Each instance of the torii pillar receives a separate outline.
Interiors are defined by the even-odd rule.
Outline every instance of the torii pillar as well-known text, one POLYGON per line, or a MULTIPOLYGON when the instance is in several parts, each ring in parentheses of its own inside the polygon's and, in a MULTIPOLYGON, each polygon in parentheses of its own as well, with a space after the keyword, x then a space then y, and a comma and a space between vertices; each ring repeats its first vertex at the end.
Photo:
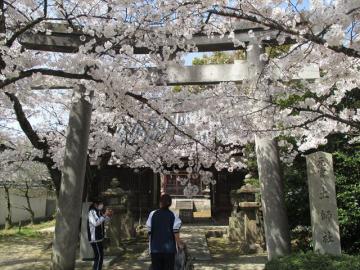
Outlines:
POLYGON ((85 99, 85 87, 81 84, 78 89, 74 89, 74 96, 81 97, 72 104, 69 117, 68 132, 66 140, 64 163, 62 174, 62 178, 56 215, 55 236, 53 246, 52 270, 69 270, 75 268, 76 250, 78 245, 82 202, 82 196, 84 184, 89 135, 92 108, 92 104, 85 99))
MULTIPOLYGON (((283 183, 281 176, 281 171, 278 147, 277 142, 274 138, 255 136, 255 143, 261 194, 262 207, 263 211, 266 246, 269 260, 289 254, 291 250, 289 228, 285 204, 283 183)), ((255 83, 263 70, 265 62, 260 59, 260 55, 264 52, 264 47, 256 42, 250 42, 250 47, 247 53, 247 59, 250 65, 249 70, 250 78, 254 79, 255 83)))

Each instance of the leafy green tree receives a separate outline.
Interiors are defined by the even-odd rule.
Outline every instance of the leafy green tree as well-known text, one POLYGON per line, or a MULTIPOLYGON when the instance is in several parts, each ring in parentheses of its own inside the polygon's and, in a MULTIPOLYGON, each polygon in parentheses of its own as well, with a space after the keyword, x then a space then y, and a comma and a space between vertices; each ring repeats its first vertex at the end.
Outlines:
POLYGON ((237 50, 239 51, 231 52, 231 53, 219 51, 220 52, 215 52, 209 55, 205 55, 201 57, 197 58, 194 58, 192 64, 195 65, 217 64, 230 64, 234 63, 234 60, 243 60, 246 58, 244 50, 237 50))

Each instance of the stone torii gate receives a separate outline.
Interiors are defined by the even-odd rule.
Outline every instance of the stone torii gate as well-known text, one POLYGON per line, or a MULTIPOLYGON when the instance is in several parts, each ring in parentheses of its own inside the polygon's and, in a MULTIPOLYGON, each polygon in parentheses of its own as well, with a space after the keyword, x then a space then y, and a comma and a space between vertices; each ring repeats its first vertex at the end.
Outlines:
MULTIPOLYGON (((79 217, 81 212, 81 201, 83 189, 92 108, 91 104, 82 97, 78 102, 72 104, 69 120, 68 133, 65 152, 63 174, 59 196, 58 211, 56 218, 56 235, 61 236, 54 241, 54 251, 55 261, 67 266, 63 269, 74 269, 75 251, 76 246, 72 247, 65 246, 61 239, 73 241, 78 238, 80 220, 75 218, 71 220, 66 217, 73 216, 79 217)), ((281 178, 279 155, 275 138, 255 137, 257 159, 261 186, 261 194, 264 217, 266 245, 269 259, 288 254, 290 250, 290 241, 288 223, 284 200, 283 185, 281 178)), ((232 64, 196 66, 187 66, 171 65, 167 67, 167 85, 206 84, 212 84, 222 82, 237 82, 259 75, 264 67, 265 63, 259 59, 264 50, 264 45, 278 44, 275 38, 279 35, 278 31, 266 30, 257 27, 250 29, 235 29, 235 38, 247 44, 253 45, 253 49, 248 52, 246 60, 232 64), (262 40, 260 44, 254 43, 255 38, 249 38, 248 30, 253 30, 258 40, 262 40)), ((23 47, 27 49, 57 52, 75 53, 79 46, 89 41, 91 37, 85 35, 80 31, 67 32, 68 26, 61 24, 47 24, 46 28, 50 30, 50 34, 40 33, 35 34, 30 32, 24 33, 19 40, 23 47)), ((232 40, 226 37, 216 36, 210 39, 205 35, 197 34, 188 43, 195 44, 200 52, 213 51, 236 50, 232 40)), ((319 78, 319 69, 315 66, 306 66, 300 73, 295 75, 293 79, 314 79, 319 78)), ((149 49, 134 47, 134 53, 139 54, 149 53, 149 49)), ((85 92, 84 86, 74 91, 85 92)), ((289 37, 286 43, 294 43, 289 37)), ((150 72, 159 73, 156 68, 150 72)), ((163 85, 163 81, 158 83, 163 85)))

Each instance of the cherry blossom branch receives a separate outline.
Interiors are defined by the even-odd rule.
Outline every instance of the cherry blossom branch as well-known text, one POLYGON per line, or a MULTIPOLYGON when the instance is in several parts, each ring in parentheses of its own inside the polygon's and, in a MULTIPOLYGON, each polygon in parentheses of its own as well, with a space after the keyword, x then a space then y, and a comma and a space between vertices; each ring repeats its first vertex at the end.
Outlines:
POLYGON ((15 94, 7 92, 4 94, 9 97, 10 100, 13 104, 14 110, 18 121, 21 128, 31 143, 35 148, 43 151, 43 156, 36 158, 36 161, 42 162, 46 165, 48 169, 54 184, 57 192, 59 192, 60 188, 61 174, 60 170, 55 167, 55 163, 52 159, 50 155, 50 147, 47 142, 45 138, 41 139, 33 128, 31 124, 28 120, 24 112, 21 104, 19 100, 15 94))
POLYGON ((360 6, 355 8, 354 8, 348 11, 346 14, 349 15, 357 11, 360 11, 360 6))
POLYGON ((209 151, 214 153, 214 151, 199 140, 195 138, 181 129, 167 117, 163 115, 161 111, 149 103, 149 100, 144 97, 140 95, 135 94, 130 92, 126 92, 126 95, 130 96, 144 104, 151 109, 157 114, 160 116, 173 127, 174 127, 175 130, 184 135, 190 139, 198 143, 202 146, 209 151))
POLYGON ((16 149, 3 143, 0 143, 0 152, 2 152, 6 150, 14 150, 16 149))
MULTIPOLYGON (((47 75, 65 78, 72 79, 83 79, 90 80, 98 82, 102 82, 103 80, 95 79, 90 75, 85 72, 81 74, 73 73, 69 73, 64 71, 41 68, 36 69, 32 69, 20 72, 20 74, 16 77, 4 80, 0 84, 0 88, 3 88, 8 85, 24 78, 32 76, 34 74, 39 73, 43 75, 47 75)), ((141 102, 157 113, 159 115, 172 126, 180 133, 193 140, 201 145, 206 149, 212 152, 214 151, 197 139, 192 136, 181 129, 174 123, 170 119, 163 115, 161 111, 157 109, 149 103, 148 99, 140 95, 129 92, 125 94, 141 102)))
POLYGON ((3 1, 6 5, 10 7, 15 11, 19 13, 21 15, 26 19, 29 21, 31 21, 31 19, 23 12, 19 9, 14 6, 13 3, 8 2, 10 1, 3 1))
POLYGON ((315 110, 307 108, 303 108, 293 107, 293 109, 300 111, 316 113, 321 115, 325 118, 327 118, 340 122, 349 126, 357 129, 360 130, 360 122, 356 121, 352 121, 344 119, 338 116, 330 114, 323 112, 319 109, 315 110))
POLYGON ((90 80, 98 82, 102 82, 102 80, 99 80, 95 79, 90 75, 86 72, 78 74, 79 73, 71 73, 60 70, 56 70, 44 68, 35 68, 33 69, 26 70, 24 71, 20 71, 18 76, 16 77, 6 79, 2 81, 0 81, 0 89, 15 82, 25 78, 30 77, 35 74, 38 73, 43 74, 41 75, 46 75, 58 77, 70 79, 81 79, 90 80))
POLYGON ((42 150, 46 148, 46 144, 42 141, 38 135, 33 129, 24 112, 21 105, 19 100, 16 96, 16 95, 5 91, 5 95, 8 96, 13 105, 16 116, 21 128, 24 132, 30 141, 33 146, 37 149, 42 150))
POLYGON ((5 45, 8 47, 11 47, 14 41, 21 35, 25 32, 32 28, 36 25, 45 20, 47 16, 48 2, 48 0, 44 0, 43 5, 44 5, 43 10, 43 16, 38 18, 35 20, 31 22, 19 30, 14 33, 7 41, 5 45))
MULTIPOLYGON (((285 26, 285 24, 281 24, 269 18, 263 16, 262 15, 263 19, 259 19, 256 15, 245 14, 243 10, 238 9, 234 11, 234 8, 227 7, 223 7, 222 10, 213 9, 208 11, 216 15, 241 19, 262 25, 270 28, 276 30, 292 35, 294 35, 303 38, 319 45, 324 46, 328 42, 320 36, 314 34, 310 32, 307 32, 303 34, 298 30, 291 29, 285 26)), ((329 45, 327 48, 338 53, 342 53, 348 56, 356 58, 360 58, 360 52, 354 49, 343 46, 343 45, 339 46, 329 45)))

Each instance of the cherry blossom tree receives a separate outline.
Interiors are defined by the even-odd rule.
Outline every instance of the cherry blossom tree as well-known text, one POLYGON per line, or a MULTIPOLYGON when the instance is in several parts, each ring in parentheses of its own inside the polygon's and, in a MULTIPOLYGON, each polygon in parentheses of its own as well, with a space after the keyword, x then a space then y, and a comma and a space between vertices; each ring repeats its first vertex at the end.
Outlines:
MULTIPOLYGON (((56 187, 60 187, 62 159, 66 132, 67 110, 71 101, 76 101, 77 97, 62 89, 84 85, 88 93, 95 91, 89 151, 90 160, 107 164, 125 164, 132 167, 149 166, 157 172, 172 164, 178 164, 182 169, 185 165, 181 157, 188 157, 195 172, 211 166, 219 170, 225 168, 231 170, 245 166, 246 157, 242 151, 243 145, 252 141, 254 134, 265 134, 275 137, 282 135, 295 137, 301 152, 326 142, 328 134, 339 132, 347 134, 352 141, 359 140, 360 115, 358 104, 360 43, 359 32, 359 3, 355 0, 341 0, 331 1, 311 0, 308 7, 304 1, 253 0, 223 1, 141 1, 25 0, 0 1, 1 63, 1 120, 15 119, 37 152, 36 158, 47 166, 56 187), (270 59, 266 49, 259 59, 267 64, 261 74, 239 84, 218 84, 196 92, 190 87, 184 87, 178 93, 166 85, 154 87, 158 82, 166 79, 165 67, 171 62, 181 63, 185 53, 197 50, 190 40, 194 35, 201 33, 210 36, 223 36, 231 38, 235 46, 251 51, 256 45, 245 44, 235 38, 234 32, 238 27, 278 31, 277 44, 292 43, 289 49, 270 59), (66 22, 68 32, 82 32, 80 49, 72 54, 24 49, 19 39, 25 33, 44 32, 51 35, 47 22, 66 22), (304 64, 317 64, 321 72, 320 78, 310 81, 294 80, 294 75, 300 71, 304 64), (31 91, 30 86, 44 85, 57 91, 31 91), (154 66, 165 72, 153 77, 148 69, 154 66), (42 122, 30 117, 33 113, 48 120, 42 122), (243 158, 235 160, 234 154, 243 158)), ((252 44, 261 43, 266 47, 266 32, 249 30, 248 34, 252 44)), ((1 136, 9 138, 14 135, 13 126, 6 124, 1 136)))
MULTIPOLYGON (((165 1, 149 3, 143 1, 127 3, 96 3, 77 1, 55 2, 49 6, 46 2, 33 1, 33 5, 37 8, 31 19, 31 27, 20 13, 26 13, 24 6, 8 5, 6 10, 13 10, 9 23, 6 46, 10 47, 9 53, 23 59, 29 66, 15 66, 17 70, 22 70, 17 77, 13 77, 14 64, 5 68, 3 85, 15 91, 42 79, 38 74, 57 76, 68 79, 84 79, 88 89, 96 89, 99 105, 106 104, 108 110, 117 115, 125 115, 135 122, 144 121, 141 116, 162 118, 171 126, 176 126, 162 109, 165 99, 170 108, 176 103, 179 111, 196 111, 197 101, 209 101, 202 104, 205 111, 216 112, 216 117, 210 121, 217 124, 206 128, 214 133, 221 129, 228 133, 225 140, 231 144, 236 140, 251 141, 254 132, 265 132, 274 134, 289 133, 297 136, 302 150, 324 142, 327 134, 341 130, 352 136, 358 134, 359 121, 356 108, 340 108, 339 103, 344 102, 357 88, 358 9, 354 1, 335 1, 331 3, 314 0, 309 7, 301 7, 302 1, 234 1, 230 2, 194 1, 169 3, 165 1), (184 45, 184 41, 200 31, 209 34, 223 34, 231 36, 234 29, 243 25, 245 21, 270 29, 279 31, 279 45, 285 41, 283 33, 288 35, 295 44, 290 50, 269 61, 254 91, 248 89, 246 82, 240 86, 222 84, 203 92, 200 98, 187 97, 190 101, 179 103, 183 98, 183 93, 170 93, 167 87, 152 87, 145 67, 150 65, 165 66, 168 60, 180 61, 183 51, 197 50, 192 46, 184 45), (83 32, 93 37, 74 55, 57 54, 49 58, 49 53, 34 53, 26 50, 22 52, 14 37, 18 37, 26 30, 41 31, 45 29, 44 21, 68 21, 70 32, 82 27, 83 32), (292 83, 288 81, 304 62, 318 64, 323 74, 319 80, 309 82, 292 83), (153 54, 138 56, 134 54, 134 48, 142 48, 153 54), (276 80, 272 71, 276 67, 281 67, 276 80), (137 67, 138 71, 129 73, 129 67, 137 67), (96 42, 97 36, 106 38, 96 42), (37 66, 35 70, 27 70, 31 66, 37 66), (37 68, 46 62, 46 68, 37 68), (20 28, 25 24, 28 28, 20 28)), ((202 150, 208 152, 214 146, 190 135, 187 131, 174 127, 179 136, 195 141, 202 150)), ((249 31, 249 36, 257 37, 254 32, 249 31)), ((268 59, 265 53, 262 58, 268 59)), ((238 45, 243 45, 235 40, 238 45)))
MULTIPOLYGON (((270 116, 275 116, 269 127, 258 131, 280 131, 297 136, 301 150, 313 148, 319 144, 326 142, 326 135, 335 132, 348 133, 353 140, 359 136, 359 110, 355 103, 358 98, 359 34, 359 3, 355 1, 310 1, 310 7, 302 8, 303 1, 253 1, 240 1, 230 5, 216 5, 210 12, 211 16, 223 16, 241 24, 245 21, 255 23, 265 28, 288 34, 297 43, 287 52, 271 61, 264 72, 264 81, 262 91, 269 91, 265 98, 255 97, 259 103, 265 103, 263 107, 269 106, 275 112, 270 116), (291 73, 295 72, 299 62, 315 63, 319 65, 322 75, 320 79, 309 82, 289 83, 287 79, 291 73), (274 81, 266 72, 279 65, 283 65, 281 81, 274 81)), ((286 41, 279 34, 279 45, 286 41)), ((258 84, 259 89, 262 85, 258 84)))

